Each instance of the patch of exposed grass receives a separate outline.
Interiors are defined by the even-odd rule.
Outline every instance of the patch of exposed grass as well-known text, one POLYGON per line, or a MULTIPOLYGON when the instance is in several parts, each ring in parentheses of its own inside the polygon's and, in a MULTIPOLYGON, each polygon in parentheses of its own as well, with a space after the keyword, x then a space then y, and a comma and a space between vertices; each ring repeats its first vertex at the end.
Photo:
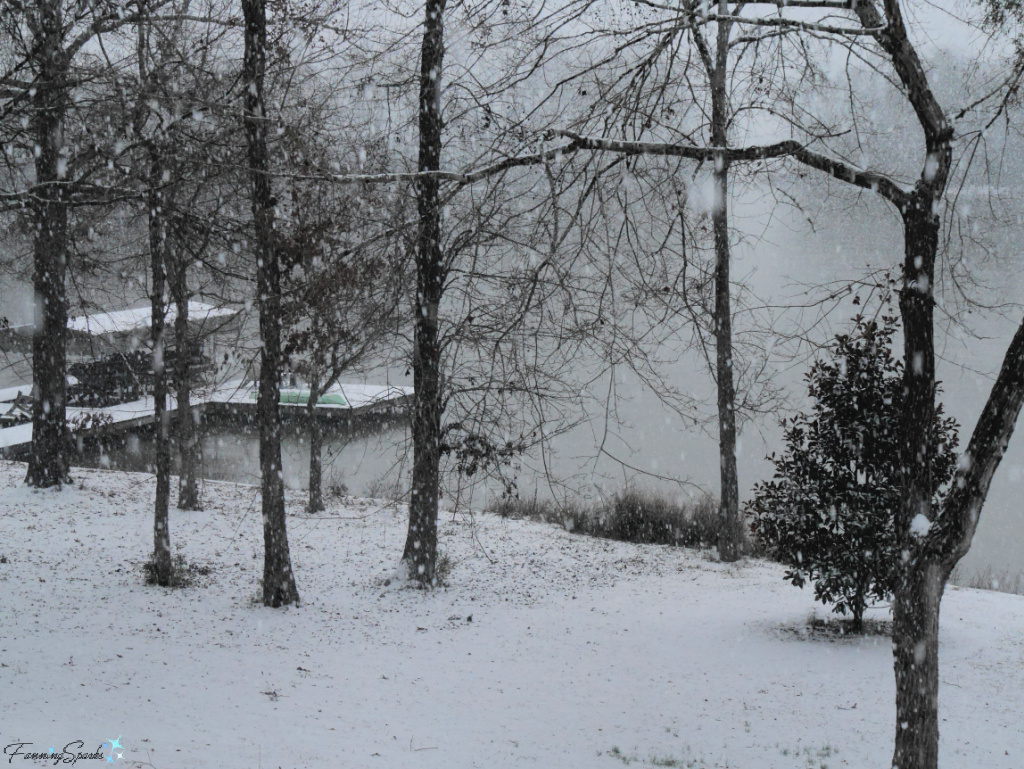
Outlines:
POLYGON ((664 767, 672 769, 710 769, 703 759, 692 757, 677 757, 670 755, 652 755, 645 759, 636 754, 627 754, 614 745, 606 754, 611 757, 617 759, 627 766, 635 763, 641 766, 658 767, 664 767))
POLYGON ((833 757, 838 753, 837 749, 827 744, 820 748, 815 748, 805 747, 793 750, 786 748, 780 750, 781 755, 789 757, 794 757, 803 760, 803 769, 829 769, 829 765, 826 760, 833 757))
POLYGON ((803 625, 788 625, 780 628, 786 636, 794 636, 802 640, 825 641, 834 642, 875 636, 892 637, 892 620, 886 619, 864 618, 859 630, 852 619, 832 616, 820 617, 814 612, 803 625))

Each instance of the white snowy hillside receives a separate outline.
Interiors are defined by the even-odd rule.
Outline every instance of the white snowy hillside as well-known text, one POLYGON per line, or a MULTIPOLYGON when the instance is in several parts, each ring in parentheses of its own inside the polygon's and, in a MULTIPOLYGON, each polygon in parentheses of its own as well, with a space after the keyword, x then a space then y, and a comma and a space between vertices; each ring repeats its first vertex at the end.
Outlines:
MULTIPOLYGON (((209 569, 196 586, 171 591, 144 585, 141 565, 152 549, 152 476, 74 469, 75 485, 58 492, 24 488, 24 465, 0 462, 0 739, 45 753, 77 740, 122 764, 162 769, 287 767, 480 768, 528 766, 569 769, 632 766, 763 769, 882 768, 891 760, 894 683, 887 637, 830 638, 806 631, 813 597, 782 582, 782 568, 760 561, 721 566, 710 553, 592 539, 533 522, 443 514, 441 548, 453 562, 448 587, 425 593, 386 583, 401 553, 405 532, 404 509, 369 500, 336 501, 315 519, 303 515, 301 498, 289 499, 289 535, 302 605, 284 611, 255 604, 262 567, 262 530, 256 488, 206 482, 204 512, 171 512, 172 541, 188 561, 209 569)), ((943 604, 941 642, 941 766, 945 769, 1018 769, 1024 765, 1024 597, 951 587, 943 604)))

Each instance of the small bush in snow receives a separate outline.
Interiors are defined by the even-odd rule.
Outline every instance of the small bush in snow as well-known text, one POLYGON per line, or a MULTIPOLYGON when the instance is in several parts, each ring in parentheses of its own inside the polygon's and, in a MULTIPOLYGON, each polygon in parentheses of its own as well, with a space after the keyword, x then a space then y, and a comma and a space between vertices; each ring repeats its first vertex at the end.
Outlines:
POLYGON ((445 552, 439 552, 436 560, 434 576, 434 586, 448 586, 448 579, 455 564, 453 560, 449 554, 445 552))
MULTIPOLYGON (((184 588, 200 586, 212 573, 212 567, 187 560, 182 552, 178 552, 173 559, 172 564, 173 568, 170 585, 171 588, 184 588)), ((159 585, 155 565, 151 559, 142 565, 145 584, 150 585, 159 585)))
POLYGON ((340 477, 334 477, 326 486, 324 490, 324 497, 330 500, 340 501, 345 499, 349 494, 349 488, 340 477))
POLYGON ((629 542, 698 547, 714 545, 718 538, 719 520, 717 505, 711 497, 703 496, 687 504, 681 504, 663 495, 644 489, 630 487, 614 496, 603 512, 603 536, 629 542))
MULTIPOLYGON (((828 359, 816 361, 806 376, 813 411, 784 422, 786 450, 781 457, 771 456, 776 469, 773 480, 755 486, 753 499, 746 506, 752 529, 772 557, 789 567, 784 577, 800 588, 809 580, 815 583, 815 597, 841 614, 852 613, 855 631, 861 628, 864 609, 872 599, 885 600, 893 591, 899 554, 894 521, 900 506, 899 443, 902 387, 902 363, 892 358, 892 338, 896 330, 896 318, 885 316, 880 323, 857 316, 852 334, 837 336, 828 359)), ((955 465, 955 451, 958 441, 955 420, 943 417, 940 404, 935 415, 931 464, 935 495, 951 479, 955 465)))
POLYGON ((591 508, 575 503, 557 504, 549 500, 506 498, 492 506, 491 511, 506 517, 523 518, 557 524, 571 532, 642 544, 663 544, 688 547, 710 546, 717 541, 719 523, 718 506, 714 498, 705 495, 685 502, 678 502, 659 492, 631 486, 591 508))

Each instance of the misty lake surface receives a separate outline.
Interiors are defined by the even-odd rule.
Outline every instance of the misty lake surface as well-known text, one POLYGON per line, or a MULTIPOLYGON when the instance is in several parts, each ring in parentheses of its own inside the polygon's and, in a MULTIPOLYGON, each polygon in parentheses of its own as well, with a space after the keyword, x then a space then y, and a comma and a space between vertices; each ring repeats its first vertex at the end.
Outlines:
MULTIPOLYGON (((350 494, 373 496, 389 493, 402 486, 411 460, 406 428, 403 421, 389 420, 355 428, 331 426, 325 428, 322 453, 324 488, 344 488, 350 494)), ((258 485, 260 481, 259 436, 255 430, 241 425, 215 423, 202 425, 199 475, 206 480, 258 485)), ((88 443, 73 461, 83 466, 152 473, 155 459, 155 445, 151 429, 129 431, 100 443, 88 443)), ((306 427, 302 423, 285 420, 282 427, 282 462, 285 485, 293 489, 308 489, 310 453, 306 427)))
MULTIPOLYGON (((325 494, 334 489, 358 496, 391 497, 406 493, 412 464, 412 448, 406 422, 402 419, 356 428, 326 428, 323 446, 323 479, 325 494)), ((565 489, 577 489, 581 498, 593 500, 615 493, 631 480, 685 497, 693 488, 641 477, 614 462, 594 460, 595 427, 590 424, 561 437, 545 458, 553 477, 547 477, 536 460, 526 457, 514 468, 520 497, 548 497, 565 489)), ((996 578, 1024 573, 1024 525, 1020 502, 1024 495, 1024 440, 1012 443, 993 483, 971 551, 960 566, 965 573, 990 572, 996 578)), ((650 473, 688 477, 715 492, 718 448, 710 437, 680 428, 676 418, 652 419, 650 404, 631 404, 646 416, 615 431, 613 440, 632 464, 650 473)), ((259 438, 255 431, 235 425, 214 424, 203 427, 201 473, 203 479, 259 485, 259 438)), ((151 472, 154 457, 152 435, 139 432, 127 434, 114 445, 87 447, 75 464, 131 471, 151 472)), ((309 446, 304 425, 286 421, 282 433, 282 456, 285 484, 292 489, 308 489, 309 446)), ((771 465, 764 459, 776 439, 749 429, 738 447, 742 497, 746 498, 754 481, 770 475, 771 465)), ((456 496, 460 507, 484 508, 501 492, 499 483, 482 483, 470 488, 447 488, 441 506, 450 509, 456 496)))
MULTIPOLYGON (((685 423, 636 382, 620 381, 608 411, 617 415, 614 425, 604 422, 604 408, 574 431, 556 438, 543 457, 523 458, 517 480, 520 497, 566 492, 588 502, 613 493, 631 481, 682 495, 696 486, 717 494, 719 466, 713 425, 706 431, 685 423), (677 485, 659 479, 665 476, 681 480, 677 485)), ((879 265, 899 265, 902 245, 898 221, 890 213, 866 211, 820 223, 812 234, 782 220, 747 246, 742 244, 735 252, 737 274, 745 274, 753 291, 782 303, 800 305, 811 286, 857 279, 879 265)), ((974 335, 937 323, 937 377, 942 383, 941 401, 960 424, 960 451, 966 446, 1020 317, 1016 310, 1001 316, 973 316, 974 335)), ((1024 426, 1018 426, 992 484, 971 549, 961 564, 966 572, 991 570, 994 575, 1024 573, 1024 426)), ((403 424, 359 435, 344 431, 324 436, 324 487, 342 482, 353 495, 378 495, 406 486, 412 458, 408 432, 403 424)), ((791 397, 783 409, 760 415, 743 426, 737 450, 741 499, 748 499, 754 484, 771 476, 772 468, 765 456, 782 449, 778 418, 807 407, 803 377, 809 362, 806 358, 782 363, 772 380, 791 397)), ((254 434, 223 426, 208 428, 203 439, 202 475, 209 479, 258 484, 258 439, 254 434)), ((281 438, 285 481, 290 488, 304 489, 308 482, 308 444, 301 429, 287 425, 281 438)), ((152 448, 143 434, 115 450, 82 458, 86 464, 144 471, 152 465, 152 448)), ((701 361, 686 360, 664 367, 663 377, 706 403, 715 403, 708 373, 701 361)), ((997 291, 980 295, 995 304, 999 295, 1015 302, 1024 294, 1024 269, 987 276, 997 291)), ((8 316, 26 321, 31 317, 31 287, 22 284, 19 291, 3 290, 8 316)), ((454 497, 478 509, 489 504, 498 487, 446 492, 441 504, 450 507, 454 497)), ((850 317, 863 308, 846 303, 816 330, 822 340, 846 328, 850 317)), ((30 371, 0 370, 1 384, 25 381, 30 371)), ((606 381, 592 385, 597 402, 605 395, 606 381)), ((795 327, 807 326, 807 319, 796 318, 795 327)), ((412 384, 394 377, 395 384, 412 384)))

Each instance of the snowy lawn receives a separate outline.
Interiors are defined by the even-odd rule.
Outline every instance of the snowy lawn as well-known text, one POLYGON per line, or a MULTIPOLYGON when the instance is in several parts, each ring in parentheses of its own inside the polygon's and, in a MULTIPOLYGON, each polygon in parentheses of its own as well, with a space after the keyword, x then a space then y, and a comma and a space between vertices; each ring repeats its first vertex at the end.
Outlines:
MULTIPOLYGON (((143 585, 141 567, 151 547, 153 480, 148 476, 75 469, 76 486, 57 492, 25 489, 22 464, 0 462, 0 740, 43 751, 82 739, 88 750, 119 736, 125 766, 137 763, 164 769, 195 767, 583 767, 658 766, 802 769, 887 767, 891 755, 894 686, 887 638, 827 639, 805 635, 812 596, 781 581, 782 568, 761 562, 722 566, 710 554, 589 539, 550 526, 487 516, 442 518, 442 548, 454 561, 449 587, 428 593, 385 585, 404 542, 404 514, 371 501, 353 501, 312 520, 301 513, 302 499, 290 499, 289 536, 303 606, 275 611, 254 603, 262 568, 262 531, 255 489, 208 482, 204 513, 172 512, 172 538, 188 559, 213 568, 201 586, 172 591, 143 585)), ((941 658, 942 766, 946 769, 1020 769, 1024 764, 1024 597, 952 588, 944 598, 941 658)))

